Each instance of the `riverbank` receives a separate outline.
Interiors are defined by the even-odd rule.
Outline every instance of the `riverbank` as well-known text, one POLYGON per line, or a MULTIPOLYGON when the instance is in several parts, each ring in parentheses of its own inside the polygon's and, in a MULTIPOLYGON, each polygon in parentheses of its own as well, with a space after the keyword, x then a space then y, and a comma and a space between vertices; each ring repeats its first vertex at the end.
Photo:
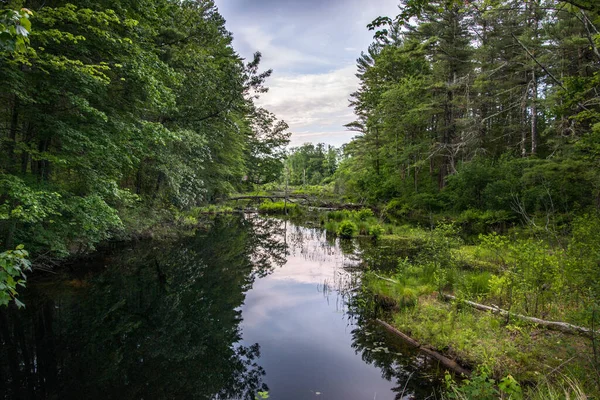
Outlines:
POLYGON ((463 302, 469 300, 495 307, 508 308, 511 312, 551 320, 568 322, 591 328, 596 323, 592 299, 572 289, 575 284, 568 279, 575 276, 568 268, 573 268, 574 248, 584 243, 574 241, 562 248, 534 238, 495 235, 481 236, 477 244, 466 245, 460 238, 459 232, 450 225, 441 225, 430 231, 405 229, 403 235, 385 235, 388 250, 395 247, 398 255, 396 267, 383 272, 373 263, 363 282, 363 288, 373 301, 376 315, 404 334, 426 346, 454 360, 462 366, 474 371, 474 377, 465 385, 452 384, 459 396, 478 390, 481 395, 465 395, 470 399, 487 399, 490 394, 501 395, 497 383, 509 376, 521 384, 523 397, 536 399, 559 398, 595 398, 599 395, 597 361, 595 357, 595 335, 579 335, 550 330, 518 318, 474 309, 463 302), (449 301, 441 294, 453 294, 457 299, 449 301), (397 252, 406 245, 407 252, 397 252))
MULTIPOLYGON (((593 275, 593 256, 600 247, 590 228, 596 224, 598 215, 590 215, 575 220, 569 235, 558 237, 549 232, 536 231, 518 226, 498 233, 476 236, 470 235, 457 223, 445 222, 437 215, 435 228, 386 221, 369 209, 321 212, 314 218, 329 234, 342 238, 371 238, 374 244, 361 247, 365 265, 373 271, 366 275, 363 286, 374 300, 381 316, 394 327, 424 345, 474 371, 473 385, 490 389, 488 394, 466 396, 470 399, 487 399, 489 394, 501 395, 498 388, 507 385, 522 388, 524 398, 586 398, 598 395, 598 365, 595 353, 596 337, 576 335, 549 330, 541 326, 515 318, 514 314, 573 324, 589 329, 595 326, 597 318, 592 283, 586 280, 593 275), (514 317, 476 310, 466 305, 465 300, 510 310, 514 317), (457 296, 455 301, 445 300, 441 294, 457 296)), ((478 388, 453 384, 449 390, 457 389, 458 396, 478 388)))

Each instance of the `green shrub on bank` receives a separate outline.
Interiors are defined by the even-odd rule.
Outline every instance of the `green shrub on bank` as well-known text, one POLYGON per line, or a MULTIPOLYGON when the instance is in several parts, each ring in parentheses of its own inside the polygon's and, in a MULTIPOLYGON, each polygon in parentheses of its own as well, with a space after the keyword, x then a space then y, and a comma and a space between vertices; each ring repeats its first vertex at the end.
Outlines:
POLYGON ((392 199, 387 203, 383 209, 382 215, 385 220, 391 222, 396 222, 406 218, 412 210, 412 207, 406 203, 406 201, 399 199, 392 199))
POLYGON ((361 210, 354 212, 357 219, 361 221, 365 221, 376 216, 375 215, 374 213, 371 209, 367 208, 362 208, 361 210))
POLYGON ((345 222, 351 222, 355 228, 352 234, 352 236, 358 235, 369 236, 376 238, 382 235, 386 232, 386 228, 380 225, 380 222, 371 209, 367 208, 364 208, 360 210, 336 210, 328 212, 321 221, 322 224, 328 232, 339 235, 338 229, 339 225, 345 222))
POLYGON ((506 398, 514 400, 523 400, 523 392, 521 386, 510 374, 503 378, 498 382, 492 378, 491 370, 487 367, 481 365, 470 378, 463 380, 459 385, 446 371, 445 380, 447 392, 447 398, 452 399, 487 400, 502 399, 506 398))
POLYGON ((500 231, 504 231, 507 225, 515 221, 515 214, 505 210, 487 210, 483 211, 475 209, 467 209, 460 214, 456 219, 456 223, 462 227, 465 234, 480 234, 492 231, 496 229, 500 231))
POLYGON ((374 238, 378 238, 385 233, 385 230, 380 224, 370 225, 368 232, 369 235, 374 238))
POLYGON ((379 298, 380 302, 384 302, 388 306, 392 306, 395 308, 405 308, 416 307, 419 293, 417 288, 409 287, 405 282, 398 282, 396 283, 379 279, 376 275, 368 274, 365 278, 366 287, 379 298))
POLYGON ((335 221, 327 221, 324 225, 325 230, 330 233, 337 234, 339 224, 335 221))
POLYGON ((343 220, 339 225, 336 232, 339 237, 344 238, 350 238, 354 237, 357 233, 358 229, 357 225, 353 222, 349 220, 343 220))
POLYGON ((19 308, 25 305, 17 299, 17 291, 18 287, 25 287, 26 279, 26 272, 31 271, 31 263, 28 258, 29 254, 24 249, 24 245, 18 245, 15 250, 9 250, 0 253, 0 307, 8 305, 12 299, 19 308))

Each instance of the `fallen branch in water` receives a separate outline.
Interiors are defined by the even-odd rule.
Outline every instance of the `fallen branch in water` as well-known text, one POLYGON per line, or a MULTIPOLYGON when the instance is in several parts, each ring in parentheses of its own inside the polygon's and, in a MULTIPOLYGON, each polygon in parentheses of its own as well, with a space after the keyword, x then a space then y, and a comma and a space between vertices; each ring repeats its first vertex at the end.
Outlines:
MULTIPOLYGON (((486 311, 505 316, 513 317, 525 321, 553 330, 555 330, 570 334, 582 334, 591 337, 600 334, 598 331, 595 332, 591 329, 564 322, 552 321, 544 320, 537 318, 509 312, 509 311, 501 309, 496 306, 489 306, 466 300, 459 300, 461 302, 481 311, 486 311)), ((457 300, 455 296, 447 294, 442 294, 442 297, 448 300, 457 300)))
POLYGON ((455 372, 456 373, 468 376, 472 373, 464 368, 454 361, 448 358, 436 351, 429 348, 423 346, 417 341, 385 322, 379 319, 376 319, 377 324, 378 323, 390 332, 400 337, 405 341, 416 348, 425 353, 429 356, 437 360, 445 367, 455 372))

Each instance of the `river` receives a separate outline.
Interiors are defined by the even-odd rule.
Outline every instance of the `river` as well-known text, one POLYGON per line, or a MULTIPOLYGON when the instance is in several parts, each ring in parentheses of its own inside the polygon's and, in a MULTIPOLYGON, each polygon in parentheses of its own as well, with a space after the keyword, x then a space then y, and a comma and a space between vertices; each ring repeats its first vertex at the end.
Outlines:
POLYGON ((60 268, 60 274, 37 274, 20 297, 27 305, 26 309, 4 308, 0 312, 0 392, 3 399, 255 399, 330 399, 367 400, 439 398, 439 375, 434 363, 373 323, 365 295, 360 292, 360 279, 364 266, 365 252, 378 249, 370 242, 332 240, 319 229, 302 227, 284 221, 249 215, 220 217, 194 235, 175 242, 148 241, 115 245, 60 268))

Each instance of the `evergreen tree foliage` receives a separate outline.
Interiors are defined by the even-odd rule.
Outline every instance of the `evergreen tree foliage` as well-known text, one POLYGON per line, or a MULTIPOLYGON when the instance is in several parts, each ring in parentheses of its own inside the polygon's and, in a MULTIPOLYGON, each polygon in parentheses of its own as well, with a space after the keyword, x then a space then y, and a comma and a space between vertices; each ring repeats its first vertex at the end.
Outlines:
POLYGON ((346 126, 359 133, 345 148, 345 156, 335 178, 348 195, 378 203, 397 198, 409 209, 432 211, 503 210, 507 219, 519 219, 535 224, 535 214, 557 221, 559 215, 570 219, 582 209, 600 206, 599 130, 600 124, 600 51, 600 12, 595 2, 544 0, 517 1, 509 0, 437 1, 403 0, 400 5, 401 13, 394 18, 380 17, 368 26, 376 32, 373 44, 356 62, 361 86, 349 99, 358 119, 346 126))

